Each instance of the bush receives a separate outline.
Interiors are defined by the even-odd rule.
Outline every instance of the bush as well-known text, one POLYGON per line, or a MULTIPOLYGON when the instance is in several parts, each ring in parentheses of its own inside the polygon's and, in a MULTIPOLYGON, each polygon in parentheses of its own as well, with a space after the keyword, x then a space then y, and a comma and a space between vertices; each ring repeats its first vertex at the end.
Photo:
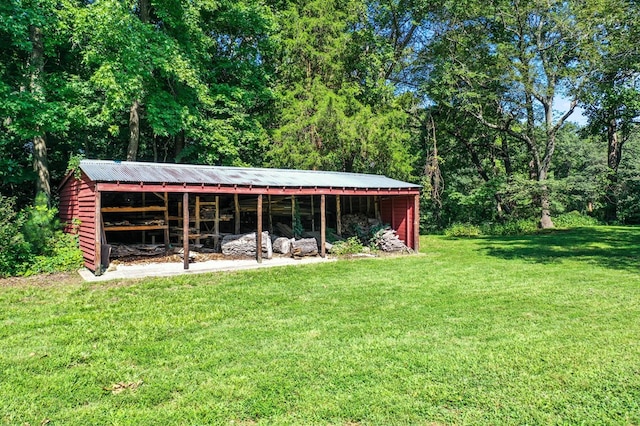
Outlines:
POLYGON ((503 236, 506 235, 516 235, 531 234, 538 231, 538 225, 536 220, 530 219, 520 219, 516 220, 512 220, 502 223, 498 223, 484 224, 482 227, 482 232, 487 235, 503 236))
POLYGON ((21 273, 26 276, 43 273, 51 273, 77 270, 83 265, 83 256, 81 251, 78 247, 78 238, 76 235, 66 234, 58 230, 50 241, 49 255, 36 255, 29 264, 21 273))
POLYGON ((25 264, 29 261, 30 255, 30 246, 25 240, 21 230, 24 221, 23 217, 14 210, 15 203, 15 199, 5 197, 0 194, 0 277, 12 276, 18 274, 25 264))
POLYGON ((577 211, 571 211, 571 212, 563 214, 553 218, 554 225, 558 227, 569 228, 577 227, 594 226, 599 224, 598 220, 590 216, 584 215, 577 211))
POLYGON ((336 242, 333 246, 331 250, 331 254, 338 255, 345 255, 361 253, 364 251, 364 247, 358 237, 354 236, 345 240, 336 242))
POLYGON ((14 211, 15 201, 0 195, 0 276, 31 275, 39 273, 50 273, 78 269, 83 263, 82 253, 78 246, 77 236, 63 233, 61 225, 57 217, 57 209, 48 207, 45 196, 38 196, 33 206, 29 207, 19 214, 14 211))
POLYGON ((454 238, 467 237, 467 238, 481 236, 481 231, 479 227, 475 225, 466 223, 467 224, 452 224, 449 228, 445 229, 444 234, 445 236, 454 238))

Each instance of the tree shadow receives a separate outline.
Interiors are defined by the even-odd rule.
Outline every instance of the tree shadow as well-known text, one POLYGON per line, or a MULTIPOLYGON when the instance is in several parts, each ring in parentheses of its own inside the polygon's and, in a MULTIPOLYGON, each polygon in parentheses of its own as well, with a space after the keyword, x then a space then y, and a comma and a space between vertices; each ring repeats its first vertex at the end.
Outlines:
POLYGON ((537 263, 559 263, 566 259, 577 260, 609 268, 634 272, 640 272, 640 227, 586 227, 567 230, 554 230, 533 235, 489 237, 482 240, 481 244, 488 255, 505 259, 522 259, 537 263))

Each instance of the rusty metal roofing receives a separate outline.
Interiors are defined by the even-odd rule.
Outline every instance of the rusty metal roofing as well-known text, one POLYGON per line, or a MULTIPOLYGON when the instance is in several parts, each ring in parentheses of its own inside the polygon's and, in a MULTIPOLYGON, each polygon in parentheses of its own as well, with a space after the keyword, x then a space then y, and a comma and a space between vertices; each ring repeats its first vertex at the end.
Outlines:
POLYGON ((227 185, 268 187, 295 187, 347 188, 368 189, 380 188, 399 189, 416 189, 421 186, 378 175, 354 173, 300 170, 195 165, 164 163, 133 162, 97 160, 81 160, 80 165, 81 170, 92 180, 98 182, 112 182, 184 184, 227 185))

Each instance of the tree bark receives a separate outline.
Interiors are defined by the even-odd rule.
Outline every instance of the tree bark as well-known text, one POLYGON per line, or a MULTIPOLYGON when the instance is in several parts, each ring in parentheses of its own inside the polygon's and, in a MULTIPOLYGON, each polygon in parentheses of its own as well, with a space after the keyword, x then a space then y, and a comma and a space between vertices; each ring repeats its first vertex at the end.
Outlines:
MULTIPOLYGON (((36 26, 30 26, 30 40, 32 44, 32 48, 30 58, 30 86, 31 92, 34 98, 44 102, 44 95, 41 81, 44 68, 44 46, 42 29, 36 26)), ((50 179, 45 132, 37 125, 33 141, 33 168, 37 175, 36 184, 36 193, 44 193, 49 201, 51 196, 50 179)))
POLYGON ((618 126, 615 118, 611 118, 607 124, 608 157, 607 160, 609 171, 607 178, 607 186, 605 192, 605 199, 606 203, 604 211, 604 217, 606 222, 615 222, 617 219, 617 214, 618 200, 617 196, 618 176, 618 168, 621 160, 622 150, 622 142, 618 137, 618 126))
POLYGON ((139 111, 140 105, 137 99, 133 101, 130 110, 130 114, 129 125, 130 133, 129 144, 127 154, 127 161, 136 161, 139 146, 140 128, 140 122, 139 111))

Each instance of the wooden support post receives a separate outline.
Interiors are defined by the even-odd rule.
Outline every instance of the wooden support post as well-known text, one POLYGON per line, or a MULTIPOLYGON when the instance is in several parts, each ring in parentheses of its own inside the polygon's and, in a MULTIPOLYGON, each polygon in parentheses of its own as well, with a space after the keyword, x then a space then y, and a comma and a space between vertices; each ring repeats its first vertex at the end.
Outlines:
POLYGON ((184 258, 183 263, 185 271, 189 269, 189 195, 185 192, 183 195, 183 243, 183 254, 184 258))
POLYGON ((102 227, 101 198, 101 192, 96 190, 95 197, 95 211, 94 215, 95 225, 95 261, 94 259, 95 270, 94 272, 96 276, 102 275, 102 261, 101 257, 102 247, 102 227))
POLYGON ((164 208, 165 206, 164 215, 164 226, 165 224, 164 233, 164 238, 165 250, 168 254, 170 248, 169 227, 169 213, 168 194, 166 191, 164 194, 164 208))
POLYGON ((268 195, 268 201, 267 199, 268 205, 268 228, 270 235, 273 235, 273 226, 272 207, 272 200, 271 195, 268 195))
POLYGON ((353 196, 349 196, 349 213, 352 214, 353 214, 353 196))
POLYGON ((367 203, 367 215, 368 217, 371 211, 371 197, 369 196, 366 197, 367 203))
POLYGON ((325 196, 323 193, 321 196, 320 206, 321 232, 321 256, 322 258, 326 257, 326 213, 325 215, 326 205, 325 196))
POLYGON ((379 196, 375 196, 374 201, 374 210, 375 218, 380 221, 381 221, 380 206, 379 200, 379 196))
POLYGON ((363 200, 362 196, 359 196, 358 199, 358 213, 363 213, 363 200))
POLYGON ((262 205, 263 203, 262 194, 259 194, 257 201, 257 222, 256 245, 256 255, 258 263, 262 263, 262 229, 263 225, 262 220, 262 205))
POLYGON ((311 220, 312 232, 315 232, 315 214, 314 201, 314 197, 315 196, 311 195, 311 220))
MULTIPOLYGON (((146 193, 144 192, 141 194, 142 198, 142 207, 146 207, 146 193)), ((143 244, 143 246, 146 242, 146 231, 143 230, 141 233, 142 235, 142 239, 141 244, 143 244)), ((145 213, 143 210, 142 215, 143 221, 146 217, 146 211, 145 213)), ((152 243, 155 244, 155 242, 152 243)))
POLYGON ((413 248, 415 252, 418 252, 420 247, 420 216, 419 212, 420 206, 420 196, 415 194, 414 199, 414 206, 413 213, 414 217, 413 224, 414 246, 413 248))
POLYGON ((216 235, 216 239, 219 234, 220 214, 220 207, 219 209, 220 203, 220 197, 216 195, 215 200, 215 213, 214 230, 214 234, 216 235))
POLYGON ((292 223, 291 228, 294 234, 294 238, 296 236, 295 233, 295 228, 296 230, 295 223, 295 196, 293 195, 291 195, 291 217, 292 223))
MULTIPOLYGON (((195 205, 195 224, 196 234, 199 235, 200 233, 200 195, 196 196, 195 205)), ((200 244, 200 237, 198 236, 195 241, 196 244, 200 244)))
POLYGON ((234 196, 235 216, 234 214, 235 224, 235 234, 239 234, 240 232, 240 214, 239 197, 237 193, 234 196))
POLYGON ((341 206, 340 195, 336 195, 336 231, 338 235, 338 236, 342 236, 341 214, 341 206))

